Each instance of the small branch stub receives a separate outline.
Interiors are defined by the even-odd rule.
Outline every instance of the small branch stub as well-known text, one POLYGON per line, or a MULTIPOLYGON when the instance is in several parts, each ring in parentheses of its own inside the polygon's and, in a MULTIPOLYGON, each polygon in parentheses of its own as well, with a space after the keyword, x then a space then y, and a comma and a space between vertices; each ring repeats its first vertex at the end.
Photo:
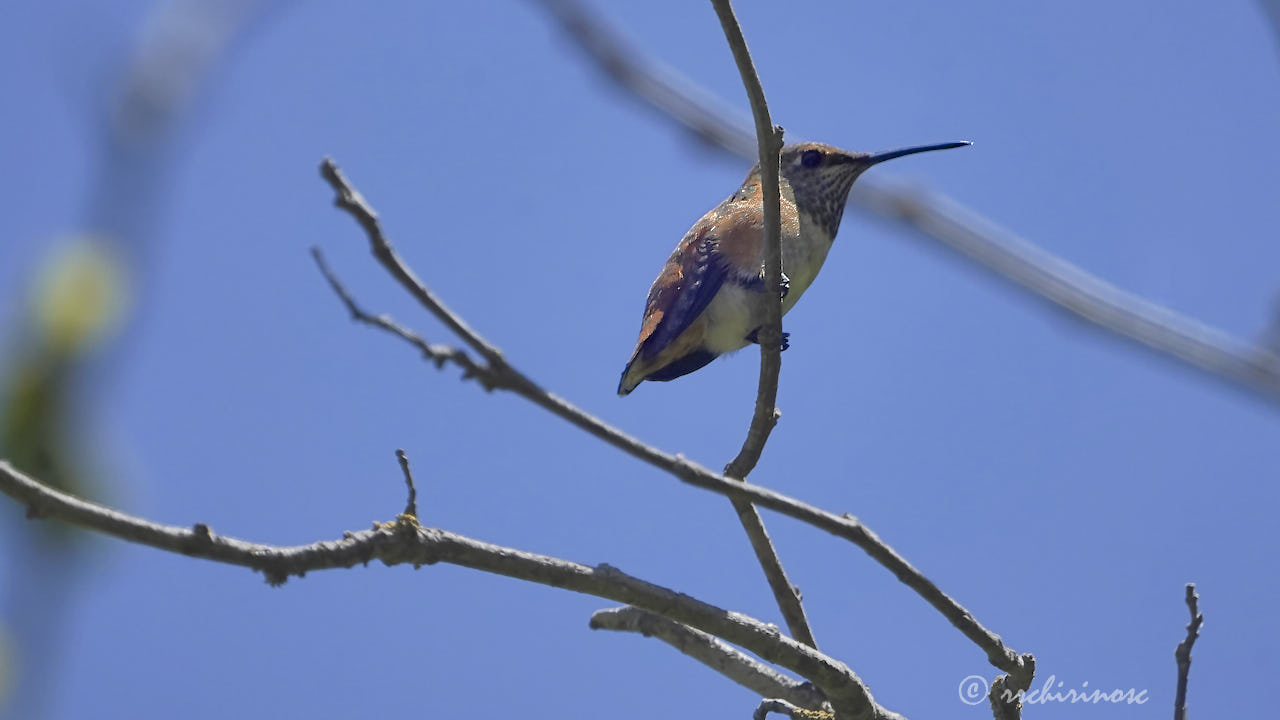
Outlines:
POLYGON ((1199 597, 1194 583, 1187 583, 1185 591, 1185 601, 1189 611, 1191 619, 1186 629, 1186 635, 1183 641, 1179 643, 1175 651, 1178 670, 1176 695, 1174 720, 1185 720, 1187 716, 1186 705, 1186 697, 1191 661, 1191 650, 1198 637, 1204 619, 1198 608, 1198 601, 1199 597))
POLYGON ((403 449, 397 449, 395 453, 403 473, 408 493, 406 506, 402 514, 404 517, 417 519, 418 515, 417 504, 417 494, 413 476, 410 469, 409 459, 403 449))

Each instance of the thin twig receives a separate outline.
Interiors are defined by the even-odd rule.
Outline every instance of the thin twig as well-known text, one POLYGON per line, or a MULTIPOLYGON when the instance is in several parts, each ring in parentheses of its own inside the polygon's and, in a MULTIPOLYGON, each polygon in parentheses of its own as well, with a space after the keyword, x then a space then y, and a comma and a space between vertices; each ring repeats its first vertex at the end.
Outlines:
POLYGON ((342 539, 290 547, 253 543, 215 534, 207 525, 199 524, 192 529, 155 523, 51 489, 0 460, 0 491, 27 506, 29 517, 53 517, 114 537, 167 551, 249 568, 261 572, 272 585, 283 584, 289 577, 323 569, 346 568, 376 560, 388 565, 411 564, 416 567, 442 562, 587 594, 644 608, 724 639, 811 680, 824 691, 842 718, 894 718, 899 716, 878 706, 859 677, 847 666, 777 632, 777 628, 740 613, 727 611, 634 577, 604 564, 593 567, 483 542, 413 522, 379 523, 370 530, 345 533, 342 539))
POLYGON ((381 230, 379 218, 360 193, 347 182, 336 165, 327 157, 321 165, 321 173, 336 193, 335 205, 352 215, 362 227, 370 238, 377 238, 378 242, 372 243, 372 250, 383 266, 395 274, 403 286, 410 289, 417 300, 487 361, 492 369, 503 368, 505 363, 500 351, 473 330, 420 282, 399 258, 381 230))
POLYGON ((639 633, 647 637, 655 637, 737 683, 764 697, 778 697, 808 709, 822 709, 827 699, 814 685, 791 678, 758 661, 710 634, 697 630, 654 613, 632 606, 598 610, 591 616, 590 627, 594 629, 639 633))
POLYGON ((417 502, 417 491, 407 455, 403 449, 397 449, 395 453, 402 471, 407 488, 408 493, 406 507, 402 514, 404 516, 416 519, 418 518, 417 502))
MULTIPOLYGON (((923 192, 866 176, 850 192, 851 205, 911 228, 923 239, 938 243, 1022 289, 1098 327, 1280 405, 1280 352, 1246 341, 1111 285, 940 194, 923 192)), ((577 0, 538 0, 605 74, 666 117, 689 129, 695 136, 746 160, 757 154, 749 130, 720 109, 723 103, 666 65, 637 51, 616 31, 577 0)), ((1280 0, 1263 2, 1280 29, 1280 0)))
POLYGON ((462 349, 440 344, 431 344, 419 334, 398 324, 387 315, 373 315, 360 308, 327 263, 321 250, 313 246, 311 253, 319 269, 335 293, 346 307, 353 320, 379 328, 398 336, 418 348, 426 359, 430 360, 438 369, 451 362, 463 370, 463 379, 477 379, 487 391, 494 389, 500 381, 487 367, 478 364, 462 349))
MULTIPOLYGON (((724 470, 725 476, 744 480, 758 462, 764 447, 779 417, 776 402, 781 365, 781 345, 782 331, 781 294, 769 289, 780 288, 782 282, 779 157, 783 142, 783 129, 772 124, 764 93, 740 27, 729 0, 712 0, 748 96, 755 124, 761 179, 764 234, 765 320, 759 336, 761 359, 756 400, 751 422, 740 451, 724 470)), ((796 639, 816 648, 817 644, 803 607, 800 595, 788 578, 759 514, 750 503, 734 501, 733 505, 791 634, 796 639)))
POLYGON ((802 603, 802 596, 798 588, 792 584, 782 565, 757 509, 749 502, 732 499, 733 508, 746 534, 789 631, 793 638, 816 649, 817 645, 802 603))
POLYGON ((765 322, 760 332, 761 366, 756 405, 752 421, 742 449, 725 470, 725 475, 744 480, 758 460, 769 435, 777 420, 776 399, 781 363, 781 295, 778 290, 782 285, 779 167, 779 153, 782 147, 783 130, 772 124, 763 90, 741 30, 729 0, 711 0, 716 12, 738 68, 749 99, 755 124, 761 179, 764 232, 765 322))
POLYGON ((1186 707, 1186 697, 1191 661, 1191 650, 1198 637, 1204 619, 1198 608, 1198 596, 1194 583, 1187 583, 1185 590, 1185 602, 1189 610, 1191 620, 1187 626, 1185 639, 1180 642, 1175 651, 1175 656, 1178 669, 1174 720, 1185 720, 1187 714, 1186 707))
MULTIPOLYGON (((850 541, 886 568, 934 607, 968 638, 980 647, 994 666, 1021 679, 1027 671, 1026 661, 1003 643, 1000 637, 980 624, 970 612, 947 595, 852 515, 837 515, 765 488, 725 477, 680 455, 673 455, 653 447, 589 414, 556 395, 542 389, 510 365, 505 363, 500 371, 494 371, 495 388, 513 392, 625 453, 667 472, 687 484, 776 511, 850 541)), ((393 265, 392 274, 417 298, 428 292, 407 269, 401 268, 399 258, 392 255, 388 261, 393 265)), ((368 240, 375 245, 385 241, 376 226, 368 240)), ((335 172, 333 180, 345 188, 347 180, 335 172)), ((407 340, 403 334, 392 333, 407 340)))

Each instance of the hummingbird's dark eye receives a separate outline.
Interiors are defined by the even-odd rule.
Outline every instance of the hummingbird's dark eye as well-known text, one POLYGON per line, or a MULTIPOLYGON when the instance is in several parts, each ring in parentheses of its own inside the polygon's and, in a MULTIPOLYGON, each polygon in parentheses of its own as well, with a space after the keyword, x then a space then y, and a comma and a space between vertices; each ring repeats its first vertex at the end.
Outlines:
POLYGON ((822 151, 814 149, 810 149, 802 153, 801 158, 801 163, 804 168, 816 168, 822 163, 823 157, 822 151))

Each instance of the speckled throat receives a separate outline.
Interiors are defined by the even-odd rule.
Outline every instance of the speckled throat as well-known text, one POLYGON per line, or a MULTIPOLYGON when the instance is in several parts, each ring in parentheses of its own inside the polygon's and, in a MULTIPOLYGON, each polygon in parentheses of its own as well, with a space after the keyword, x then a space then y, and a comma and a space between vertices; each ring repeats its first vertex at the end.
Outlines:
POLYGON ((827 234, 828 239, 833 239, 840 224, 851 187, 863 168, 851 164, 839 166, 839 172, 809 173, 798 173, 788 174, 786 178, 793 190, 797 210, 809 216, 813 223, 827 234))

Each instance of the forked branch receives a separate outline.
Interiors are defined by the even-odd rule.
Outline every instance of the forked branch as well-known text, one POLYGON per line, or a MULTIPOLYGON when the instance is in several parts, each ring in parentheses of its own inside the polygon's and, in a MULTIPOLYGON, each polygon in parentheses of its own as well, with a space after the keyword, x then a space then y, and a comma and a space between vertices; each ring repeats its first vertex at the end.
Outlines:
POLYGON ((596 629, 638 633, 648 637, 655 637, 763 697, 778 698, 808 709, 820 710, 827 706, 825 696, 810 683, 798 681, 784 675, 711 635, 632 605, 598 611, 591 616, 590 627, 596 629))
MULTIPOLYGON (((1004 645, 1000 637, 986 628, 966 609, 945 593, 852 515, 837 515, 765 488, 725 477, 680 455, 674 455, 653 447, 589 414, 561 398, 542 389, 505 361, 500 368, 481 366, 495 389, 507 390, 517 394, 620 450, 668 473, 688 484, 776 511, 850 541, 886 568, 933 606, 968 638, 980 647, 994 666, 1015 677, 1019 686, 1030 681, 1031 668, 1024 657, 1004 645)), ((394 254, 375 250, 374 254, 384 263, 396 266, 392 273, 416 298, 431 296, 410 271, 399 267, 402 261, 394 254)), ((321 172, 343 198, 342 188, 349 184, 332 160, 325 159, 321 172)), ((369 323, 421 348, 414 338, 393 322, 369 323)), ((379 227, 363 223, 370 243, 376 246, 387 242, 379 227)), ((356 319, 375 317, 357 308, 356 319)), ((436 314, 439 306, 423 302, 424 307, 436 314)), ((357 206, 349 212, 362 212, 357 206)))

